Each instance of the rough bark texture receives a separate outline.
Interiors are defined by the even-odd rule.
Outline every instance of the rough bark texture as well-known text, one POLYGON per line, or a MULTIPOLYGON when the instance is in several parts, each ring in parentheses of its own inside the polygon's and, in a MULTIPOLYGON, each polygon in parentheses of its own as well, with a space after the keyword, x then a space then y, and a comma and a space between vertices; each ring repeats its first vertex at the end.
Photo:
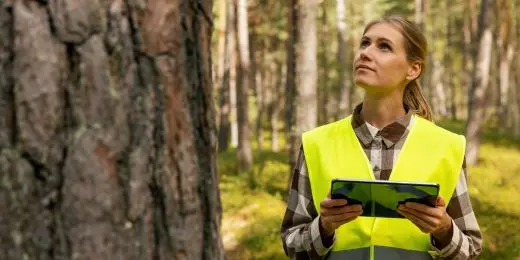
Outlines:
POLYGON ((474 164, 477 162, 481 128, 484 117, 486 101, 486 90, 488 86, 492 44, 492 20, 491 16, 492 8, 492 0, 483 0, 480 11, 478 35, 479 43, 478 48, 478 53, 475 66, 475 70, 473 75, 472 84, 469 95, 468 119, 466 129, 467 144, 466 151, 466 157, 468 164, 474 164))
POLYGON ((223 259, 223 252, 219 236, 221 208, 215 169, 215 132, 211 77, 210 45, 212 1, 133 1, 111 0, 102 1, 26 0, 0 3, 0 259, 223 259))

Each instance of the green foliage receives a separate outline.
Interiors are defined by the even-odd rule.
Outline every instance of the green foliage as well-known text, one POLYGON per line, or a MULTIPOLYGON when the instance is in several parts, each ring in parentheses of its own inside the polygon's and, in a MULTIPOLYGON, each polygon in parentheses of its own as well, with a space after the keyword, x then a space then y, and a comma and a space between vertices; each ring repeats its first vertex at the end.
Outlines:
MULTIPOLYGON (((264 150, 255 150, 254 173, 257 180, 257 185, 255 189, 248 189, 248 175, 236 173, 235 151, 231 150, 218 155, 218 170, 220 174, 221 181, 220 185, 224 210, 222 232, 228 259, 286 259, 283 250, 279 231, 285 209, 286 191, 289 176, 288 160, 286 152, 276 153, 264 150)), ((485 128, 483 134, 479 165, 469 168, 468 182, 472 203, 482 230, 484 234, 484 251, 481 259, 520 259, 520 221, 520 204, 516 203, 520 195, 520 141, 501 135, 494 128, 485 128)), ((456 133, 463 133, 465 125, 463 121, 443 121, 438 124, 456 133)), ((270 147, 267 143, 262 147, 270 147)))
POLYGON ((280 226, 285 207, 284 201, 289 169, 287 163, 287 155, 265 151, 256 151, 255 155, 254 170, 256 181, 256 189, 250 189, 248 183, 248 175, 236 173, 235 152, 232 150, 219 155, 218 163, 221 180, 220 185, 224 210, 222 230, 224 242, 227 252, 228 259, 283 259, 284 255, 279 234, 280 226))

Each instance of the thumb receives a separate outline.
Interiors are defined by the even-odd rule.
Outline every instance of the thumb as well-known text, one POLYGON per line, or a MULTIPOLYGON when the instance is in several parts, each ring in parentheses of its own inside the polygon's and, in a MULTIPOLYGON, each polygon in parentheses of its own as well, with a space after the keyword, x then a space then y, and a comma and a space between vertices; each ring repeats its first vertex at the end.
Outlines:
POLYGON ((442 196, 438 196, 436 202, 436 207, 446 207, 446 203, 444 199, 443 200, 442 196))

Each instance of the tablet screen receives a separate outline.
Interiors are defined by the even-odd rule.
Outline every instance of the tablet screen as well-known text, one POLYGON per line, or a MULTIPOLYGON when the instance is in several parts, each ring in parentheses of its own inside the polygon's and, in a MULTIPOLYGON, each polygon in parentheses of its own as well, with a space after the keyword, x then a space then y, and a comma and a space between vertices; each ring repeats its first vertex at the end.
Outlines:
POLYGON ((403 218, 396 210, 400 203, 409 202, 416 202, 434 207, 438 192, 438 188, 435 184, 429 185, 424 185, 387 182, 353 181, 333 180, 331 189, 331 198, 343 198, 348 200, 349 204, 361 204, 363 208, 363 216, 378 217, 403 218))

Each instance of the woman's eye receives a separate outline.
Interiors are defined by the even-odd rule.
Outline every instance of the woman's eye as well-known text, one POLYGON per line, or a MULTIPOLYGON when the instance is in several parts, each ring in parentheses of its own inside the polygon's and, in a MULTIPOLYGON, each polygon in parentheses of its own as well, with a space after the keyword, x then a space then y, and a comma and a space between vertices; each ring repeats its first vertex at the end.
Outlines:
POLYGON ((370 42, 367 40, 363 40, 362 42, 361 40, 360 47, 362 48, 366 47, 370 45, 370 42))
POLYGON ((391 51, 392 50, 389 44, 385 43, 381 43, 379 46, 380 49, 387 50, 391 51))

